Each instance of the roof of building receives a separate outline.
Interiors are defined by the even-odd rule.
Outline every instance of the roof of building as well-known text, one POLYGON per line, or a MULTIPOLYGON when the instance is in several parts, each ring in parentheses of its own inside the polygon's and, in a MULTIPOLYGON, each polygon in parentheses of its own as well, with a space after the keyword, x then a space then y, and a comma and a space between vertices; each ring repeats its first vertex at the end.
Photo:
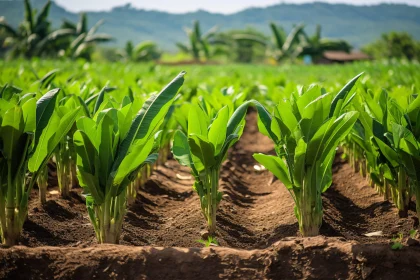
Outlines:
POLYGON ((353 52, 347 53, 343 51, 327 51, 323 53, 324 58, 335 61, 346 61, 365 60, 369 60, 370 56, 362 52, 353 52))

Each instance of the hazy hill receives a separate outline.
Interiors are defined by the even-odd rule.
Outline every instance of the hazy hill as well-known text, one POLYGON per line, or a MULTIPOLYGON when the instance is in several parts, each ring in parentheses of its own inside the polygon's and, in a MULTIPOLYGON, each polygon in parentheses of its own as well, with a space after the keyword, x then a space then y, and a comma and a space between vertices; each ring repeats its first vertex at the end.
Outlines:
MULTIPOLYGON (((110 11, 98 12, 89 12, 89 25, 93 25, 97 20, 104 18, 106 22, 100 31, 113 35, 116 39, 115 45, 123 46, 127 40, 131 40, 135 43, 140 41, 149 39, 158 42, 164 50, 174 50, 174 42, 187 40, 183 30, 183 26, 190 26, 193 20, 199 19, 204 30, 217 24, 222 30, 252 26, 269 34, 268 22, 274 21, 284 26, 287 30, 291 28, 292 24, 303 22, 307 24, 307 31, 312 32, 316 24, 321 24, 323 28, 323 37, 342 38, 347 40, 358 47, 379 37, 381 33, 393 30, 410 32, 415 38, 420 39, 420 8, 401 4, 385 4, 369 6, 356 6, 340 4, 311 3, 309 4, 280 4, 264 8, 250 8, 237 13, 226 15, 200 11, 182 14, 173 14, 164 12, 135 9, 128 5, 117 7, 110 11)), ((5 16, 10 23, 16 26, 23 17, 23 1, 0 1, 0 16, 5 16)), ((61 7, 53 3, 50 16, 54 26, 59 26, 61 19, 65 18, 74 21, 78 21, 78 15, 67 11, 61 7)), ((33 7, 41 7, 45 0, 32 0, 33 7)))

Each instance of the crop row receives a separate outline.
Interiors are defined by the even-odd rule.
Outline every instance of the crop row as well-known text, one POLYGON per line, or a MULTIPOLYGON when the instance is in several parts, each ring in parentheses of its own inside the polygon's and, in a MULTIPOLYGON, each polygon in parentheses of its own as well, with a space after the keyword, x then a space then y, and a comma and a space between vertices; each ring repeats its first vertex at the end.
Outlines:
MULTIPOLYGON (((2 243, 10 246, 17 243, 28 213, 28 202, 32 189, 37 185, 41 203, 45 203, 48 178, 48 163, 53 160, 57 167, 58 184, 62 197, 68 196, 71 186, 77 184, 83 187, 88 213, 99 243, 118 243, 127 206, 133 201, 141 184, 149 177, 154 165, 165 161, 171 147, 175 159, 182 165, 188 166, 195 181, 193 188, 197 194, 211 237, 216 233, 217 209, 222 197, 219 187, 219 171, 230 149, 241 137, 245 124, 245 116, 250 105, 255 108, 259 117, 258 129, 273 141, 276 155, 255 154, 254 158, 274 174, 289 191, 295 202, 295 212, 302 236, 317 236, 322 222, 322 195, 332 184, 332 166, 338 146, 342 146, 345 153, 355 167, 360 166, 361 173, 388 199, 392 199, 400 211, 401 216, 405 216, 412 196, 420 195, 420 102, 415 79, 401 84, 395 83, 385 91, 366 78, 371 74, 358 74, 345 85, 332 85, 328 90, 316 84, 297 87, 291 83, 278 84, 273 76, 269 86, 249 81, 239 76, 229 78, 233 86, 221 88, 220 83, 208 78, 205 85, 192 86, 186 82, 182 90, 185 72, 179 74, 158 93, 142 94, 147 90, 162 85, 164 75, 159 75, 153 86, 144 89, 142 79, 135 79, 135 88, 129 87, 124 93, 110 83, 98 88, 97 83, 80 76, 86 69, 62 80, 57 71, 51 71, 40 78, 33 69, 31 76, 22 68, 22 79, 3 78, 15 70, 3 70, 2 78, 22 83, 25 79, 31 80, 28 93, 15 85, 5 85, 0 88, 0 217, 2 243), (213 87, 208 86, 213 81, 218 85, 213 87)), ((409 76, 415 65, 400 65, 409 76)), ((191 80, 195 82, 199 79, 191 73, 191 80)), ((149 69, 149 76, 153 76, 155 69, 149 69)))

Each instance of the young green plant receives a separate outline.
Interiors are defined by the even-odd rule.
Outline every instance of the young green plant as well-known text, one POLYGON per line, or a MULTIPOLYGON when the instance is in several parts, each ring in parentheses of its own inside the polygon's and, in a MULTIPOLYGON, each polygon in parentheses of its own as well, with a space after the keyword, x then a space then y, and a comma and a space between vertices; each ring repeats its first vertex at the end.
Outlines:
POLYGON ((351 100, 353 96, 347 97, 360 75, 351 80, 335 97, 316 86, 312 86, 306 91, 302 90, 291 95, 290 100, 285 100, 275 107, 270 126, 263 132, 272 139, 275 145, 276 156, 260 154, 254 154, 254 158, 269 170, 284 184, 291 194, 295 202, 295 214, 298 220, 300 232, 304 236, 314 236, 318 235, 323 216, 321 194, 330 187, 332 180, 332 164, 338 145, 350 131, 358 116, 358 112, 342 112, 351 100))
POLYGON ((157 159, 157 155, 154 150, 156 136, 166 114, 184 80, 185 71, 181 73, 158 94, 154 94, 147 99, 138 113, 132 109, 132 102, 119 109, 112 108, 100 110, 103 106, 99 102, 103 102, 98 98, 94 118, 82 117, 77 122, 77 130, 73 137, 77 158, 78 176, 80 184, 87 194, 86 199, 87 209, 99 243, 118 243, 126 208, 126 188, 136 177, 142 166, 153 163, 157 159))
POLYGON ((34 185, 41 173, 45 171, 45 167, 53 152, 62 138, 66 135, 76 119, 79 109, 74 110, 60 118, 54 110, 59 89, 54 89, 42 96, 38 101, 30 93, 19 98, 15 96, 10 99, 0 98, 0 211, 1 236, 2 243, 10 246, 16 244, 28 212, 28 199, 34 185), (31 172, 30 181, 26 184, 26 175, 27 171, 31 172))
POLYGON ((203 108, 197 105, 192 105, 189 110, 187 128, 188 132, 188 136, 179 130, 175 132, 172 150, 175 158, 180 164, 191 168, 191 172, 195 179, 193 188, 199 196, 202 213, 206 219, 209 235, 214 236, 216 229, 216 214, 218 206, 222 198, 222 194, 219 190, 219 178, 221 165, 226 158, 228 150, 232 145, 238 141, 242 134, 245 122, 245 116, 249 105, 254 104, 260 112, 265 115, 264 119, 268 118, 268 114, 262 106, 257 101, 248 101, 236 109, 231 116, 227 106, 220 109, 213 119, 203 108))

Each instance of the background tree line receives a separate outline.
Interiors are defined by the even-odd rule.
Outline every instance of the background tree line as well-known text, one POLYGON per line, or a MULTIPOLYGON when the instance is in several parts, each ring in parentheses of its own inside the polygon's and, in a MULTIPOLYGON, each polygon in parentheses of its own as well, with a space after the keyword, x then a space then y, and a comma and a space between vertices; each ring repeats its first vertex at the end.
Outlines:
MULTIPOLYGON (((320 58, 325 51, 338 51, 351 52, 351 45, 343 40, 333 40, 322 37, 321 26, 317 26, 314 34, 307 34, 304 24, 295 25, 289 33, 274 23, 270 23, 271 37, 251 27, 241 30, 219 31, 217 26, 203 32, 198 21, 194 21, 192 26, 184 29, 187 38, 187 42, 177 42, 176 45, 183 58, 198 62, 203 62, 215 59, 222 59, 235 62, 243 63, 264 62, 268 57, 278 62, 293 61, 308 55, 315 61, 320 58)), ((53 31, 49 17, 51 2, 47 1, 39 12, 33 9, 29 0, 24 0, 25 15, 24 19, 17 28, 13 28, 4 17, 0 17, 0 57, 16 58, 21 57, 27 58, 38 57, 59 58, 63 57, 72 59, 81 58, 91 60, 98 44, 114 40, 110 35, 97 32, 104 20, 99 21, 89 29, 87 15, 82 13, 78 22, 72 22, 64 19, 59 29, 53 31)), ((407 33, 392 32, 384 35, 377 41, 366 46, 362 49, 374 58, 403 58, 411 60, 420 58, 420 43, 416 41, 407 33)), ((115 61, 121 60, 139 62, 160 60, 162 52, 154 41, 144 41, 135 45, 132 41, 128 41, 124 49, 119 49, 104 47, 99 49, 99 56, 108 60, 115 61)))

